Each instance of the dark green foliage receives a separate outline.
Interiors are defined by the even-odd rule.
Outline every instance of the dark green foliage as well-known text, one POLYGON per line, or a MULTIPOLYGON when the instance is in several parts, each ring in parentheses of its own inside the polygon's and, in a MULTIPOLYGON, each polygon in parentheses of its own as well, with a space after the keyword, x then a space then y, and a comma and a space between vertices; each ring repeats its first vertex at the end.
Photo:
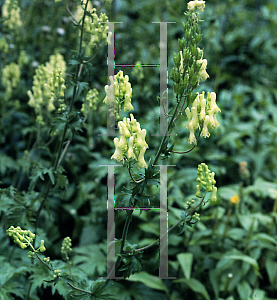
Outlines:
MULTIPOLYGON (((97 277, 107 277, 107 164, 115 164, 110 158, 114 151, 113 137, 104 136, 107 131, 106 107, 103 103, 107 81, 107 45, 101 45, 88 58, 85 44, 79 53, 79 24, 71 20, 64 1, 19 1, 24 27, 20 34, 9 33, 0 21, 0 40, 3 36, 8 42, 8 51, 0 50, 0 70, 12 62, 17 63, 21 49, 27 52, 27 63, 22 65, 20 80, 8 101, 4 100, 6 86, 0 82, 0 299, 43 299, 50 288, 50 299, 120 299, 132 300, 159 299, 276 300, 277 282, 277 92, 277 28, 276 1, 224 1, 208 0, 200 23, 201 33, 196 38, 208 62, 207 71, 210 77, 189 94, 186 104, 191 104, 196 96, 195 92, 216 92, 221 113, 218 118, 220 126, 208 139, 201 138, 193 150, 183 155, 171 151, 189 151, 185 106, 169 132, 170 136, 161 148, 161 162, 167 164, 168 228, 183 220, 179 227, 174 228, 168 235, 168 276, 176 279, 159 279, 159 243, 142 251, 135 251, 159 240, 159 195, 160 175, 159 168, 151 166, 162 138, 155 136, 159 131, 159 67, 142 67, 144 77, 138 77, 131 66, 115 67, 115 74, 122 68, 132 84, 134 116, 147 131, 146 140, 149 146, 145 156, 148 166, 147 170, 139 172, 131 165, 134 183, 125 167, 115 167, 115 207, 144 207, 149 210, 115 211, 116 242, 116 258, 121 257, 118 273, 126 279, 106 281, 97 277), (37 123, 35 111, 29 105, 27 91, 31 89, 37 64, 45 64, 55 52, 63 54, 67 65, 65 104, 68 108, 63 112, 44 112, 47 116, 44 126, 37 123), (199 206, 200 220, 197 225, 187 213, 186 201, 195 196, 195 180, 197 176, 197 165, 204 161, 215 174, 218 201, 199 206), (52 271, 36 259, 27 258, 29 249, 20 249, 4 232, 12 225, 36 232, 35 249, 39 247, 41 239, 45 241, 46 252, 40 254, 41 259, 50 257, 50 268, 61 271, 61 276, 54 278, 52 271), (95 87, 100 93, 96 111, 90 111, 86 119, 80 111, 87 91, 95 87), (61 252, 62 241, 67 236, 72 238, 72 251, 67 262, 61 252), (130 220, 128 235, 124 242, 123 253, 119 254, 126 213, 130 220), (80 77, 76 79, 76 68, 80 63, 84 65, 80 77), (74 93, 76 98, 71 111, 70 106, 74 93), (64 132, 64 143, 59 147, 64 132)), ((159 24, 151 22, 172 21, 167 26, 169 85, 168 105, 169 117, 173 114, 176 100, 173 89, 178 89, 181 80, 176 66, 180 62, 179 49, 188 46, 184 37, 186 1, 148 1, 114 0, 114 4, 107 4, 100 10, 107 13, 110 22, 115 22, 115 50, 116 64, 159 64, 159 24)), ((67 1, 70 10, 74 12, 81 1, 67 1)), ((199 69, 199 65, 193 65, 192 74, 199 69)), ((97 6, 100 1, 91 1, 97 6)))

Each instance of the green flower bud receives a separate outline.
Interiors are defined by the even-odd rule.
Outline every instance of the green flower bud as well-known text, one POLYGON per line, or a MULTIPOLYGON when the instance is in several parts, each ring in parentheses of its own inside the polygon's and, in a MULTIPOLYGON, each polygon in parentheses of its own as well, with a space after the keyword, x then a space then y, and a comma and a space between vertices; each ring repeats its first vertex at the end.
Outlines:
POLYGON ((208 183, 208 192, 212 192, 213 188, 212 180, 209 180, 208 183))
POLYGON ((133 133, 137 132, 138 128, 137 129, 137 124, 136 120, 133 115, 134 114, 130 114, 131 120, 130 119, 131 130, 133 133))
POLYGON ((175 94, 179 95, 179 85, 175 82, 173 82, 173 89, 175 94))
POLYGON ((28 253, 28 257, 31 258, 32 258, 36 255, 35 254, 33 251, 29 251, 28 253))
POLYGON ((46 249, 44 245, 44 240, 41 240, 41 244, 39 248, 39 251, 42 252, 46 251, 46 249))
POLYGON ((201 198, 202 196, 200 185, 196 185, 196 195, 195 193, 196 197, 201 198))
POLYGON ((196 43, 199 43, 202 39, 203 34, 196 34, 195 37, 196 43))
MULTIPOLYGON (((187 41, 190 41, 192 36, 191 30, 189 28, 185 33, 185 37, 187 41)), ((180 44, 179 45, 180 47, 180 44)))
POLYGON ((173 68, 172 73, 172 78, 174 82, 179 83, 180 77, 180 75, 179 70, 178 72, 176 68, 173 68))
POLYGON ((196 211, 192 217, 193 220, 198 221, 200 220, 200 213, 199 215, 196 211))
POLYGON ((184 38, 180 39, 178 37, 178 41, 179 49, 182 50, 183 50, 184 46, 184 38))
POLYGON ((173 60, 176 67, 179 68, 181 59, 180 53, 176 54, 175 52, 173 55, 173 60))
POLYGON ((217 191, 217 187, 213 187, 212 194, 211 195, 211 199, 210 197, 211 201, 216 201, 217 199, 216 195, 217 191))

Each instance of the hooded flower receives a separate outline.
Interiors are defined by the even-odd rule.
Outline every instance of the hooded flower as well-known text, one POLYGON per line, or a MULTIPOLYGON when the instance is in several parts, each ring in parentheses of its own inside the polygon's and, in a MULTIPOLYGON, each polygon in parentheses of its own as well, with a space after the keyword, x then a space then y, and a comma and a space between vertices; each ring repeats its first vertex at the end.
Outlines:
POLYGON ((120 139, 115 137, 114 144, 116 148, 114 153, 111 158, 117 161, 123 161, 123 165, 126 162, 131 162, 136 159, 137 163, 137 169, 143 168, 148 166, 147 165, 144 159, 144 154, 149 145, 145 142, 146 134, 146 130, 140 128, 140 124, 136 120, 132 114, 130 114, 130 118, 123 117, 123 121, 118 122, 119 131, 120 135, 120 139))
POLYGON ((195 0, 196 1, 191 1, 187 4, 188 6, 188 10, 191 12, 196 12, 197 8, 200 11, 204 11, 205 5, 205 1, 201 1, 195 0))

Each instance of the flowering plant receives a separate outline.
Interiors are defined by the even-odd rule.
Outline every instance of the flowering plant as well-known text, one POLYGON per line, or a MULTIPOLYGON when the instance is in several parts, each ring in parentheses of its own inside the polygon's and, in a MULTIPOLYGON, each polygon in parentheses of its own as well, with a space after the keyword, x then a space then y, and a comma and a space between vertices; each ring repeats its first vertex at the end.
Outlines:
MULTIPOLYGON (((152 160, 147 158, 151 145, 147 131, 135 117, 135 107, 132 103, 134 94, 128 75, 124 75, 122 70, 109 78, 109 85, 105 85, 106 96, 101 104, 98 90, 89 85, 92 68, 90 64, 97 52, 102 40, 108 39, 108 46, 112 35, 108 31, 106 14, 98 14, 97 8, 92 8, 89 1, 80 1, 76 14, 72 13, 69 6, 65 4, 72 17, 71 21, 79 31, 78 51, 72 55, 68 65, 76 67, 74 72, 69 73, 64 56, 58 52, 50 56, 49 61, 36 67, 33 78, 33 86, 26 91, 28 109, 33 109, 36 127, 31 133, 36 139, 30 151, 25 151, 20 165, 21 173, 31 174, 28 192, 20 193, 18 189, 0 191, 7 198, 14 199, 26 209, 25 231, 22 227, 10 227, 6 232, 22 250, 30 246, 29 257, 33 265, 36 258, 43 266, 44 271, 34 268, 29 287, 26 293, 27 300, 31 298, 41 274, 52 277, 42 281, 55 285, 64 296, 68 294, 83 297, 96 297, 111 299, 106 292, 111 282, 113 273, 126 279, 142 270, 143 251, 155 245, 178 225, 181 232, 200 221, 200 214, 197 210, 210 199, 213 203, 217 200, 215 174, 202 162, 195 171, 197 177, 194 197, 184 201, 184 210, 180 212, 178 221, 155 241, 142 247, 127 240, 128 232, 131 225, 134 210, 143 206, 147 199, 148 209, 154 196, 148 194, 151 185, 160 186, 163 179, 162 172, 157 166, 161 159, 174 155, 188 153, 196 147, 200 137, 209 138, 211 130, 217 129, 219 125, 215 115, 221 110, 216 103, 216 93, 195 92, 199 85, 209 77, 207 70, 207 60, 203 58, 203 51, 198 46, 202 36, 199 24, 200 18, 199 11, 204 11, 205 1, 192 1, 188 3, 188 10, 185 14, 188 22, 183 22, 184 37, 178 40, 179 49, 173 56, 174 67, 171 74, 175 96, 173 114, 166 114, 166 131, 152 160), (69 189, 69 181, 61 164, 64 159, 75 170, 74 156, 66 153, 75 136, 86 130, 91 133, 92 120, 91 113, 99 108, 100 115, 105 105, 115 104, 113 109, 107 112, 117 120, 116 127, 119 131, 119 136, 113 139, 114 152, 109 158, 126 167, 131 181, 129 185, 124 186, 123 192, 118 195, 116 201, 117 206, 130 209, 127 213, 121 239, 114 239, 113 243, 118 247, 117 258, 111 273, 107 274, 107 278, 82 283, 79 266, 83 261, 81 255, 74 264, 69 255, 72 244, 69 236, 62 241, 61 251, 66 261, 58 261, 42 256, 44 252, 48 251, 47 239, 41 239, 40 247, 35 247, 36 237, 40 235, 42 228, 41 223, 49 209, 49 198, 53 196, 54 201, 64 201, 61 196, 56 196, 56 192, 69 189), (194 145, 191 149, 180 151, 170 144, 169 134, 173 131, 176 120, 182 116, 186 116, 184 128, 187 129, 188 143, 194 145), (40 164, 33 159, 42 148, 44 161, 40 164), (44 143, 42 141, 50 132, 50 140, 44 143), (133 166, 144 173, 134 174, 133 166), (57 147, 50 148, 53 141, 57 141, 57 147), (51 162, 46 159, 48 154, 51 158, 51 162), (199 130, 198 138, 194 133, 199 130)), ((17 64, 13 63, 4 68, 2 81, 5 88, 5 101, 11 99, 13 90, 20 80, 21 68, 29 60, 24 58, 24 51, 17 64)), ((17 33, 22 24, 18 21, 15 27, 8 26, 16 15, 20 14, 17 1, 5 1, 5 26, 17 33)), ((52 30, 46 26, 41 29, 46 34, 52 30)), ((71 209, 67 211, 73 216, 77 210, 71 209)), ((94 149, 93 140, 89 145, 89 149, 94 149)), ((81 182, 78 188, 83 189, 81 182)), ((64 31, 58 30, 59 35, 64 31)), ((18 185, 20 187, 22 176, 18 185)))

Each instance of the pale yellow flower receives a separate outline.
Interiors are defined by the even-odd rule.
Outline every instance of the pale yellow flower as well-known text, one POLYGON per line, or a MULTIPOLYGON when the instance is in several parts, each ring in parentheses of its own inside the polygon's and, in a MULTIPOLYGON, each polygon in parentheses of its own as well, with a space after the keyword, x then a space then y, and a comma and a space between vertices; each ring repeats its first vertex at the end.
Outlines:
POLYGON ((199 59, 201 60, 197 60, 197 62, 202 64, 200 69, 199 72, 199 79, 203 81, 205 81, 208 77, 209 79, 209 76, 206 70, 207 66, 207 60, 205 59, 199 59))
POLYGON ((147 168, 147 165, 145 161, 144 156, 146 149, 146 147, 142 147, 140 151, 139 156, 137 162, 137 167, 138 169, 146 167, 144 168, 147 168))
POLYGON ((201 1, 195 0, 196 1, 191 1, 186 5, 188 5, 188 9, 190 12, 194 12, 198 9, 200 11, 204 11, 205 5, 205 1, 201 1))
POLYGON ((208 126, 210 121, 209 116, 206 115, 203 128, 202 133, 201 131, 201 136, 205 138, 210 136, 210 134, 208 130, 208 126))

